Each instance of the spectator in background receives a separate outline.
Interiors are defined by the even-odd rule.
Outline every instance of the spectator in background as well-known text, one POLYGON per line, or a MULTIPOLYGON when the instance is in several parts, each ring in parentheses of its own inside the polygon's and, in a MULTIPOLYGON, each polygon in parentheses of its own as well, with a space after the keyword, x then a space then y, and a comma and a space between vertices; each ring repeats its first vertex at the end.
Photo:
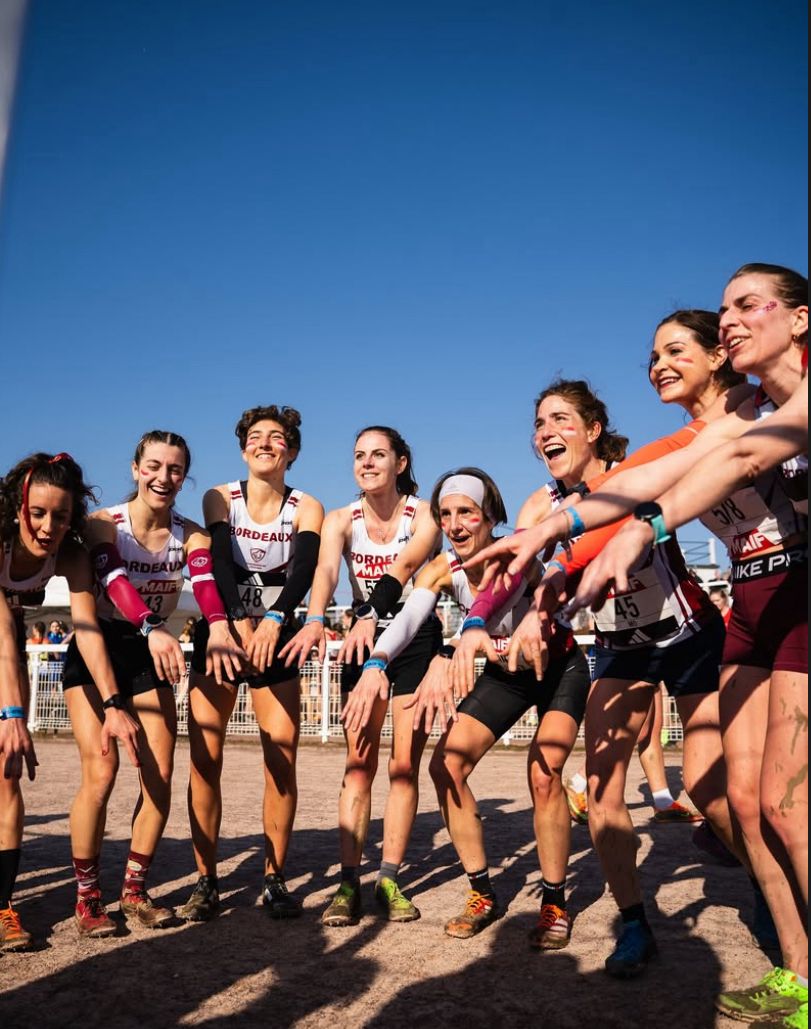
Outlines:
POLYGON ((732 608, 729 602, 729 596, 726 588, 719 586, 714 586, 709 591, 709 597, 711 601, 717 608, 723 619, 725 628, 728 627, 732 612, 732 608))
POLYGON ((38 621, 31 626, 27 643, 34 645, 42 645, 47 643, 46 632, 46 627, 44 622, 38 621))
POLYGON ((47 642, 54 645, 61 644, 66 634, 62 625, 62 623, 57 620, 53 620, 49 626, 47 634, 47 642))
POLYGON ((192 617, 189 617, 184 624, 178 636, 178 640, 181 644, 193 642, 193 636, 196 623, 196 619, 192 617))

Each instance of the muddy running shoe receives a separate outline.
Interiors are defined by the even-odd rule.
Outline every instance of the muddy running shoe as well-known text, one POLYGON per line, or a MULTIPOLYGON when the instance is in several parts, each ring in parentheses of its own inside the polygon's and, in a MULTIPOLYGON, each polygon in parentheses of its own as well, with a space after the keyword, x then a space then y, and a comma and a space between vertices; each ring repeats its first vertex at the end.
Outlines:
POLYGON ((659 824, 689 824, 703 821, 703 817, 698 811, 684 806, 675 801, 668 807, 654 812, 653 821, 659 824))
POLYGON ((381 877, 376 886, 375 897, 376 902, 381 911, 390 922, 411 922, 420 918, 420 911, 401 891, 396 881, 387 877, 381 877))
POLYGON ((804 1004, 807 1018, 808 988, 799 984, 792 973, 776 966, 759 983, 748 989, 724 992, 716 999, 716 1007, 723 1015, 743 1021, 758 1022, 771 1018, 779 1025, 781 1018, 795 1015, 804 1004))
POLYGON ((475 890, 469 890, 464 910, 460 915, 453 918, 445 925, 444 930, 445 934, 454 938, 464 939, 472 937, 480 932, 493 922, 497 916, 496 900, 494 896, 485 896, 475 890))
POLYGON ((74 916, 78 931, 81 936, 95 939, 108 937, 116 934, 116 925, 109 917, 98 893, 94 893, 84 897, 78 897, 74 916))
POLYGON ((143 927, 153 929, 163 927, 170 923, 174 920, 174 913, 171 909, 155 905, 145 890, 140 890, 122 894, 120 901, 120 908, 123 914, 130 920, 136 921, 143 927))
POLYGON ((614 978, 629 979, 640 974, 657 952, 657 945, 649 928, 637 920, 623 924, 621 935, 614 952, 605 960, 605 971, 614 978))
POLYGON ((794 1013, 777 1020, 760 1021, 757 1023, 758 1029, 808 1029, 808 1004, 804 1001, 794 1013))
POLYGON ((574 790, 570 785, 564 783, 564 788, 567 804, 571 818, 575 822, 579 824, 588 824, 588 805, 586 793, 574 790))
POLYGON ((193 891, 188 900, 180 909, 178 913, 180 917, 188 921, 195 922, 207 921, 219 914, 220 902, 216 877, 207 875, 201 875, 193 891))
POLYGON ((278 919, 296 918, 302 914, 302 909, 298 900, 291 895, 283 877, 277 874, 265 875, 262 895, 263 903, 271 918, 278 919))
POLYGON ((561 949, 567 946, 571 937, 572 920, 565 910, 553 904, 544 904, 541 908, 538 922, 529 935, 530 946, 536 949, 545 950, 554 950, 561 949))
POLYGON ((345 881, 341 882, 328 907, 322 914, 321 921, 324 926, 331 927, 346 927, 355 925, 359 922, 362 912, 360 885, 345 881))
POLYGON ((0 909, 0 951, 15 951, 27 949, 32 944, 32 935, 22 927, 18 913, 10 906, 5 909, 0 909))

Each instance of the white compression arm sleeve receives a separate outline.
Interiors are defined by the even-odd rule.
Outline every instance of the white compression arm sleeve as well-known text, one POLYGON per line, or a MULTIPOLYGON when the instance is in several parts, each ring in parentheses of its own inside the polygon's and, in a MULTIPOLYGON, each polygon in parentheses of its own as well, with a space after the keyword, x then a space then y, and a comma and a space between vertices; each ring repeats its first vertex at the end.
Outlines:
POLYGON ((408 597, 389 627, 385 630, 376 643, 373 649, 373 656, 385 655, 387 661, 391 662, 411 643, 422 624, 431 615, 439 596, 427 588, 416 588, 408 597))

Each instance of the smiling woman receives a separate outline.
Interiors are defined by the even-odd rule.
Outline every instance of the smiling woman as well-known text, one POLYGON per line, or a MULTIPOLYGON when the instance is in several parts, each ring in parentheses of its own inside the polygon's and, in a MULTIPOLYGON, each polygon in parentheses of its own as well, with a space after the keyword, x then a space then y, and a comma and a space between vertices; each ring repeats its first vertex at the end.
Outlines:
POLYGON ((26 608, 37 608, 44 602, 45 588, 53 575, 65 576, 70 590, 70 609, 75 628, 75 643, 96 681, 95 701, 104 711, 98 729, 98 749, 106 754, 112 737, 121 738, 133 763, 138 764, 135 722, 119 707, 120 696, 96 618, 91 561, 80 540, 86 524, 87 504, 94 494, 83 480, 81 468, 66 454, 51 455, 38 453, 20 462, 0 482, 0 721, 0 950, 25 948, 31 941, 10 903, 19 862, 23 823, 23 802, 20 784, 23 760, 27 763, 29 776, 33 780, 36 760, 26 724, 29 691, 23 620, 26 608))

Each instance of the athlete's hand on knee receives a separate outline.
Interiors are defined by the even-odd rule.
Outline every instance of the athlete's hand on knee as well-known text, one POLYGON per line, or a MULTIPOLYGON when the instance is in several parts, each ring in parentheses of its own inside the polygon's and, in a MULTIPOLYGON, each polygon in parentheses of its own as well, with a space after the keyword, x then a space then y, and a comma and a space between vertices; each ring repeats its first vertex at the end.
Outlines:
POLYGON ((296 634, 279 652, 279 658, 284 659, 285 667, 290 667, 295 663, 299 668, 308 661, 313 649, 317 649, 319 662, 323 663, 326 651, 326 638, 323 624, 317 621, 313 621, 305 624, 296 634))
POLYGON ((341 714, 341 719, 347 731, 356 732, 365 728, 368 724, 377 699, 388 700, 390 683, 386 673, 381 669, 371 668, 365 670, 356 684, 349 694, 347 701, 341 714))
POLYGON ((174 685, 181 681, 186 672, 186 660, 179 642, 164 626, 153 628, 147 638, 148 646, 158 678, 169 682, 174 685))
POLYGON ((38 763, 33 742, 25 720, 21 718, 9 718, 0 721, 0 763, 2 763, 4 779, 21 778, 24 765, 27 770, 29 780, 34 781, 38 763))
POLYGON ((206 674, 214 676, 219 686, 237 679, 239 673, 247 659, 247 655, 234 638, 232 634, 227 620, 220 620, 210 624, 209 638, 207 643, 206 660, 206 674))
POLYGON ((373 649, 376 625, 376 621, 370 618, 357 620, 345 639, 338 653, 337 659, 339 663, 354 663, 362 664, 373 649))
POLYGON ((264 617, 256 627, 246 649, 247 657, 250 662, 259 673, 264 672, 272 663, 280 635, 282 624, 273 618, 264 617))
POLYGON ((482 628, 469 628, 462 633, 456 646, 454 655, 450 663, 450 679, 454 695, 459 701, 467 696, 473 688, 475 681, 475 661, 478 654, 483 653, 488 661, 498 662, 499 656, 487 631, 482 628))
POLYGON ((649 556, 653 533, 650 525, 634 519, 626 523, 585 570, 575 597, 567 608, 567 614, 573 614, 587 606, 597 611, 601 609, 610 590, 621 595, 630 591, 629 574, 644 565, 649 556))
POLYGON ((109 753, 111 740, 115 738, 121 741, 125 748, 132 764, 136 767, 141 766, 138 750, 137 738, 139 730, 139 724, 123 709, 107 708, 105 712, 101 735, 101 752, 104 757, 109 753))

